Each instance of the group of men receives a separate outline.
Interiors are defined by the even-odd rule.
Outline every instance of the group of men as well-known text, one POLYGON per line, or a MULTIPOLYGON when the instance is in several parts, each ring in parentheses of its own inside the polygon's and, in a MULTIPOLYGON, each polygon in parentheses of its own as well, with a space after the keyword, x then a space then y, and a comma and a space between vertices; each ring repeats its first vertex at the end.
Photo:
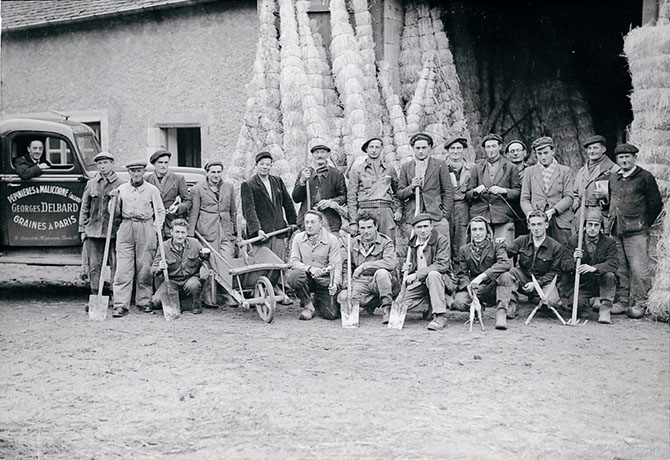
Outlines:
MULTIPOLYGON (((620 143, 614 150, 615 164, 606 155, 606 138, 595 135, 584 142, 586 164, 575 174, 555 159, 555 144, 549 136, 533 141, 530 153, 520 139, 504 143, 501 136, 489 133, 481 142, 487 158, 475 164, 467 162, 468 141, 462 136, 445 141, 446 160, 433 155, 433 138, 421 132, 410 139, 413 156, 396 170, 383 159, 383 140, 374 137, 363 144, 364 161, 352 165, 346 176, 330 162, 330 148, 320 144, 311 149, 314 167, 305 167, 299 174, 290 195, 281 177, 270 174, 274 158, 266 151, 255 156, 255 174, 240 186, 241 206, 248 238, 260 236, 260 243, 291 264, 286 283, 301 302, 300 320, 309 320, 318 314, 327 319, 339 318, 339 305, 347 301, 348 291, 370 315, 381 306, 384 323, 388 322, 390 307, 404 283, 406 290, 403 300, 411 311, 422 312, 431 331, 445 328, 447 309, 466 310, 475 294, 484 305, 496 308, 496 328, 507 329, 507 320, 516 316, 519 293, 532 298, 537 292, 536 284, 545 289, 557 277, 564 302, 570 302, 575 273, 580 274, 579 306, 600 308, 599 321, 608 324, 611 314, 626 313, 633 318, 641 318, 652 278, 648 261, 649 229, 663 208, 655 177, 635 164, 638 148, 620 143), (269 235, 288 226, 300 227, 286 246, 291 234, 269 235), (352 236, 350 257, 345 254, 342 235, 348 231, 352 236), (349 263, 353 282, 349 292, 344 285, 345 264, 349 263), (532 152, 538 163, 528 165, 532 152), (406 241, 407 251, 397 249, 406 241)), ((94 157, 99 174, 88 182, 82 201, 79 226, 93 293, 100 278, 107 225, 112 217, 114 244, 111 258, 114 316, 123 316, 128 312, 134 285, 136 306, 147 313, 158 308, 162 273, 167 269, 170 282, 191 300, 190 311, 201 313, 201 303, 217 305, 201 281, 209 252, 201 243, 227 257, 233 257, 242 232, 238 227, 237 204, 233 185, 223 180, 224 164, 216 159, 205 164, 206 177, 189 191, 184 178, 169 171, 170 152, 160 149, 149 158, 155 170, 146 177, 146 161, 133 161, 125 164, 131 179, 126 183, 113 171, 114 157, 106 151, 94 157), (165 240, 165 261, 157 249, 159 238, 165 240)), ((33 142, 19 170, 44 169, 36 159, 40 147, 33 142)))

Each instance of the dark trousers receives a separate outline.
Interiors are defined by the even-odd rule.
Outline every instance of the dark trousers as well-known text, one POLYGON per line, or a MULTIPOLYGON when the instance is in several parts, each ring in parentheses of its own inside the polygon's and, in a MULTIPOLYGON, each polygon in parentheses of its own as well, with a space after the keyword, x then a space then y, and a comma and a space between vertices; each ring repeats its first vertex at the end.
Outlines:
MULTIPOLYGON (((189 310, 194 306, 200 306, 200 302, 201 282, 198 276, 194 275, 184 280, 176 280, 170 279, 169 284, 171 289, 175 290, 179 293, 181 308, 182 310, 189 310)), ((167 288, 167 285, 162 277, 157 277, 156 280, 159 285, 157 290, 152 297, 152 303, 157 309, 162 307, 161 297, 165 292, 167 288)))
MULTIPOLYGON (((84 262, 88 266, 88 270, 90 285, 90 292, 97 294, 98 291, 100 278, 102 274, 105 242, 105 238, 87 238, 84 242, 85 249, 84 251, 86 259, 84 262)), ((114 279, 116 264, 115 243, 113 239, 110 242, 108 257, 108 263, 110 267, 110 286, 114 279)))
POLYGON ((340 317, 340 309, 338 304, 335 300, 335 296, 331 296, 328 291, 329 280, 328 277, 314 278, 304 270, 300 269, 293 269, 288 272, 286 282, 295 292, 303 306, 309 303, 313 304, 317 313, 319 313, 324 319, 333 320, 340 317), (312 302, 312 292, 314 295, 314 301, 312 302))
MULTIPOLYGON (((580 283, 578 301, 578 315, 589 307, 591 298, 598 298, 605 300, 613 301, 616 291, 617 279, 615 274, 610 272, 601 274, 593 273, 589 273, 580 275, 580 283)), ((563 285, 562 295, 565 298, 564 303, 567 301, 566 305, 572 306, 574 293, 574 276, 568 277, 563 285)))

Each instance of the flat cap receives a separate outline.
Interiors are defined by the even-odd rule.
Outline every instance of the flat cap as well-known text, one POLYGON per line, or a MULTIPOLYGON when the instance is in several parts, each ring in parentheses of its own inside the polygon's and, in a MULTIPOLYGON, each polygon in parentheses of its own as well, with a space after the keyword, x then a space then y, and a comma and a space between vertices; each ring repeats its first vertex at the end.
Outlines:
POLYGON ((430 214, 426 213, 420 213, 414 217, 412 221, 412 225, 415 225, 421 222, 428 220, 432 222, 433 220, 432 216, 430 214))
POLYGON ((327 151, 328 152, 332 151, 331 150, 328 146, 321 144, 317 144, 310 149, 311 154, 312 153, 317 150, 322 149, 327 151))
POLYGON ((147 164, 146 160, 138 159, 134 160, 132 160, 126 163, 125 166, 128 169, 142 168, 146 168, 147 164))
POLYGON ((259 153, 255 156, 255 162, 256 164, 265 158, 268 158, 273 161, 273 158, 269 151, 264 151, 259 153))
POLYGON ((604 144, 602 145, 606 146, 606 139, 604 136, 600 135, 596 135, 588 137, 584 142, 583 145, 584 149, 585 148, 592 144, 599 143, 604 144))
POLYGON ((214 166, 220 166, 223 170, 224 166, 224 165, 222 161, 218 159, 214 159, 209 161, 204 165, 204 167, 205 171, 209 171, 210 168, 214 166))
POLYGON ((601 223, 602 225, 603 221, 603 216, 601 211, 600 208, 596 207, 587 207, 586 210, 585 216, 585 220, 586 222, 591 221, 596 221, 601 223))
POLYGON ((490 133, 483 138, 481 143, 482 147, 484 147, 486 142, 491 140, 495 140, 496 141, 501 145, 503 144, 503 138, 499 135, 494 133, 490 133))
POLYGON ((516 143, 520 144, 523 148, 525 150, 527 150, 527 146, 526 145, 523 141, 516 139, 515 139, 508 142, 505 147, 505 153, 507 153, 508 152, 511 145, 516 143))
POLYGON ((426 133, 418 133, 413 135, 410 139, 410 145, 413 146, 416 142, 420 140, 424 140, 428 142, 429 146, 433 146, 433 140, 431 136, 426 133))
POLYGON ((462 148, 467 148, 468 146, 467 139, 461 136, 455 136, 449 139, 448 139, 444 145, 444 148, 447 149, 453 144, 455 143, 459 143, 464 147, 462 148))
POLYGON ((102 151, 95 155, 93 159, 95 162, 106 159, 111 161, 115 161, 114 157, 110 152, 106 151, 102 151))
POLYGON ((616 155, 621 154, 637 154, 640 150, 632 144, 624 143, 616 146, 614 150, 614 154, 616 155))
POLYGON ((536 150, 544 147, 547 146, 554 148, 555 146, 554 142, 552 138, 548 136, 544 136, 539 138, 532 142, 531 149, 536 150))
POLYGON ((160 158, 166 155, 169 159, 170 158, 172 154, 168 151, 163 149, 162 149, 155 151, 150 157, 150 163, 153 164, 160 158))
POLYGON ((364 152, 367 152, 368 147, 371 142, 377 140, 383 145, 383 141, 381 138, 377 137, 374 137, 369 139, 361 146, 361 150, 364 152))

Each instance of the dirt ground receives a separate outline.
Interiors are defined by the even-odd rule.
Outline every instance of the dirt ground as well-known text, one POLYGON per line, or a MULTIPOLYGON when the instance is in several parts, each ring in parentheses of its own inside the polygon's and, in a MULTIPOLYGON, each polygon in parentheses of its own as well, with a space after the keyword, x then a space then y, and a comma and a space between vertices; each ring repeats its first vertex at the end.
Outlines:
POLYGON ((486 331, 467 332, 464 313, 449 313, 449 326, 444 332, 429 332, 420 318, 411 318, 401 333, 381 327, 381 317, 362 316, 359 330, 343 330, 336 321, 298 322, 298 306, 282 307, 274 324, 264 324, 254 312, 235 309, 207 310, 200 316, 187 315, 170 324, 159 315, 144 315, 134 309, 128 317, 92 324, 82 309, 89 293, 76 278, 77 270, 0 265, 0 459, 134 459, 304 458, 601 459, 670 459, 670 331, 667 324, 618 318, 609 327, 590 321, 585 327, 563 327, 549 317, 539 317, 528 326, 515 319, 507 332, 494 331, 491 311, 485 312, 486 331))

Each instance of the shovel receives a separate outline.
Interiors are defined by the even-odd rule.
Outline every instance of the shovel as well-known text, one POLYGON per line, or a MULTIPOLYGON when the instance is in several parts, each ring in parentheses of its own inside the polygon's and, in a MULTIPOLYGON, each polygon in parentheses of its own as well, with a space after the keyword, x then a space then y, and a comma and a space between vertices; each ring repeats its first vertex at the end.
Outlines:
MULTIPOLYGON (((179 295, 178 291, 171 287, 168 274, 168 269, 163 269, 165 289, 160 291, 161 293, 159 297, 161 302, 165 319, 169 321, 180 318, 181 314, 179 295)), ((161 229, 157 231, 161 261, 166 262, 165 253, 161 229)))
MULTIPOLYGON (((102 321, 106 319, 108 309, 109 297, 102 294, 104 284, 103 269, 107 264, 110 243, 113 224, 113 214, 110 214, 106 237, 104 250, 100 274, 99 286, 97 295, 90 295, 88 304, 89 306, 88 314, 90 319, 96 321, 102 321)), ((110 205, 110 209, 115 209, 117 196, 113 196, 110 205)))
POLYGON ((341 305, 341 319, 343 328, 357 328, 359 325, 359 300, 354 301, 352 298, 352 275, 351 264, 352 260, 351 245, 351 235, 347 234, 347 254, 348 259, 347 268, 347 300, 346 305, 341 305))

